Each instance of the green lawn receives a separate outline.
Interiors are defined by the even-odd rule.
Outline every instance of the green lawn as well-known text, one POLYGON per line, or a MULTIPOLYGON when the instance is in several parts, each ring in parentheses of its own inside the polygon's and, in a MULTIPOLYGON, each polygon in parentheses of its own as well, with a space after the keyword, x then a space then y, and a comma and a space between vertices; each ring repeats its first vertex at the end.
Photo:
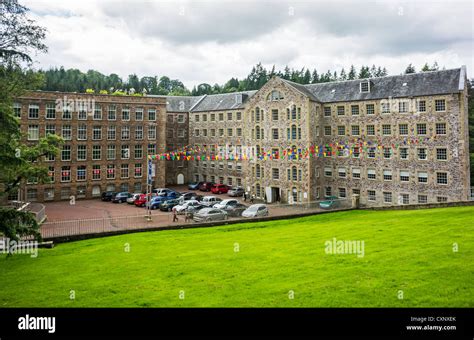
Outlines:
POLYGON ((349 211, 289 220, 232 225, 223 227, 139 233, 61 244, 52 249, 41 249, 37 258, 32 258, 28 255, 0 256, 0 307, 272 307, 474 307, 474 206, 411 211, 349 211), (363 240, 365 244, 365 257, 359 257, 354 254, 325 254, 325 242, 334 238, 341 240, 363 240), (70 290, 75 290, 75 300, 70 299, 70 290), (453 252, 453 243, 458 243, 459 251, 453 252), (294 299, 289 299, 289 291, 294 291, 294 299), (127 242, 130 246, 130 252, 124 252, 127 242), (184 299, 179 298, 180 291, 184 291, 184 299), (403 299, 398 298, 399 291, 403 291, 403 299), (237 242, 240 251, 234 252, 237 242))

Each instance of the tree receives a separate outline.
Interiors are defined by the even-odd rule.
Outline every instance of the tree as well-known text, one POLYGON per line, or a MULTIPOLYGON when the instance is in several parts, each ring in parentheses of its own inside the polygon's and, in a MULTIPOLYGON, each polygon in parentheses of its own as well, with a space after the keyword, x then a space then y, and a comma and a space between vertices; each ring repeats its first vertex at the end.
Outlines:
POLYGON ((405 71, 405 74, 415 73, 416 71, 414 66, 412 66, 411 62, 407 67, 405 71))
MULTIPOLYGON (((33 21, 26 17, 27 9, 19 4, 17 0, 5 0, 0 3, 0 146, 0 196, 5 196, 18 190, 19 186, 27 179, 34 177, 40 182, 49 180, 47 168, 41 165, 41 158, 50 153, 57 153, 62 139, 55 135, 49 135, 40 139, 36 145, 27 145, 22 143, 19 120, 14 116, 13 107, 13 101, 28 90, 37 88, 43 79, 43 74, 31 70, 32 59, 29 53, 34 52, 46 52, 46 46, 41 42, 45 37, 45 29, 35 25, 33 21)), ((18 239, 18 236, 32 235, 37 239, 41 238, 38 231, 39 227, 31 213, 18 211, 14 209, 2 208, 0 212, 0 232, 9 238, 18 239)))
POLYGON ((362 66, 359 73, 358 77, 359 79, 363 79, 370 78, 371 74, 368 66, 362 66))
POLYGON ((311 82, 312 83, 314 84, 319 82, 320 81, 318 73, 316 69, 314 69, 312 73, 312 77, 311 82))
POLYGON ((350 71, 349 71, 347 79, 350 80, 352 80, 356 79, 356 70, 354 66, 355 65, 351 65, 350 71))
POLYGON ((340 73, 339 79, 343 81, 346 80, 347 80, 347 75, 344 68, 343 67, 340 73))

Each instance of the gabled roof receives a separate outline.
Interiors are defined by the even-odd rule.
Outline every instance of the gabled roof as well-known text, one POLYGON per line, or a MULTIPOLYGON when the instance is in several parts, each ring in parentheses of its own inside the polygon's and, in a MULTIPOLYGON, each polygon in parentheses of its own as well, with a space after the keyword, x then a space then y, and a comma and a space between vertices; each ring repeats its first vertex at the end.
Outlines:
POLYGON ((342 81, 304 85, 305 88, 313 94, 317 101, 323 102, 355 101, 362 100, 381 99, 391 97, 408 97, 443 94, 454 93, 459 92, 460 85, 463 81, 462 68, 455 69, 417 73, 366 79, 370 82, 370 92, 366 93, 361 93, 359 84, 365 80, 361 79, 348 81, 342 81))
POLYGON ((314 101, 318 101, 318 100, 308 88, 304 85, 297 83, 281 78, 280 77, 281 80, 294 88, 301 93, 305 95, 314 101))
POLYGON ((221 94, 210 95, 206 95, 193 109, 192 107, 192 112, 211 111, 223 110, 238 109, 243 109, 247 100, 254 95, 258 91, 244 91, 242 92, 237 92, 221 94), (242 102, 237 101, 236 97, 243 94, 242 102))

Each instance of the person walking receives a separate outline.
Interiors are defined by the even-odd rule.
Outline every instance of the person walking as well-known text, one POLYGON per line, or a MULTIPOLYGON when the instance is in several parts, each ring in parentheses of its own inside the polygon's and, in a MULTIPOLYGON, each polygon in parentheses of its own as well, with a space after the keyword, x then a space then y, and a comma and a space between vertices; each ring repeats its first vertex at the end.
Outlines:
POLYGON ((243 194, 243 198, 244 202, 246 202, 247 196, 247 192, 244 192, 243 194))
POLYGON ((179 221, 177 215, 176 209, 173 209, 173 222, 177 222, 179 221))
POLYGON ((254 203, 254 199, 255 195, 254 194, 250 194, 250 203, 254 203))

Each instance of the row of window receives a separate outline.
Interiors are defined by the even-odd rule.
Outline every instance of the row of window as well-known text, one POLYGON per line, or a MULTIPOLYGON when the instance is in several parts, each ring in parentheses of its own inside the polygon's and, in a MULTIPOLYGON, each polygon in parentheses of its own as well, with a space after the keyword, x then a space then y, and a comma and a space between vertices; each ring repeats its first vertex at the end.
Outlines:
MULTIPOLYGON (((88 150, 92 150, 92 160, 102 160, 102 145, 92 145, 90 149, 86 144, 76 145, 76 161, 86 161, 87 159, 88 150)), ((132 157, 131 153, 133 150, 133 158, 138 159, 143 158, 143 145, 139 144, 134 145, 132 151, 131 145, 120 145, 120 159, 129 159, 132 157)), ((72 145, 62 145, 62 148, 60 152, 60 157, 61 161, 72 161, 72 145)), ((111 144, 107 145, 106 154, 106 160, 116 160, 117 146, 112 144, 111 144)), ((147 151, 148 154, 156 154, 156 144, 148 144, 147 151)), ((55 161, 55 156, 51 154, 46 156, 45 157, 45 161, 55 161)))
MULTIPOLYGON (((372 180, 377 180, 381 174, 384 181, 392 181, 394 177, 394 173, 393 170, 387 169, 383 170, 382 173, 378 172, 377 170, 372 168, 368 168, 365 175, 367 179, 372 180)), ((435 172, 436 184, 448 184, 448 172, 437 171, 435 172)), ((423 184, 428 183, 429 175, 427 171, 416 171, 416 179, 417 183, 423 184)), ((400 182, 409 182, 412 176, 409 170, 398 170, 398 177, 400 182)), ((349 178, 346 167, 339 167, 337 170, 337 177, 342 178, 349 178)), ((360 168, 352 168, 352 179, 362 179, 362 172, 360 168)), ((333 177, 333 169, 330 167, 324 167, 324 177, 333 177)), ((317 176, 319 176, 319 172, 317 172, 317 176)))
MULTIPOLYGON (((107 180, 116 179, 116 172, 119 171, 121 179, 132 177, 139 178, 143 177, 143 163, 136 163, 132 166, 128 164, 122 164, 116 169, 116 164, 108 164, 105 166, 97 165, 93 165, 89 167, 85 165, 79 165, 75 167, 75 181, 86 181, 89 175, 92 180, 101 180, 104 173, 107 180), (134 170, 132 174, 130 174, 130 170, 134 170)), ((54 183, 58 178, 60 182, 70 182, 73 177, 72 171, 73 167, 69 166, 62 166, 57 168, 53 166, 48 166, 48 175, 51 183, 54 183)), ((37 184, 37 178, 31 178, 27 180, 27 184, 37 184)))
MULTIPOLYGON (((52 103, 46 103, 45 118, 48 119, 55 119, 60 117, 65 120, 73 120, 73 111, 66 107, 57 112, 56 104, 52 103)), ((87 120, 89 115, 94 120, 102 120, 103 118, 102 105, 96 104, 92 112, 88 112, 87 108, 77 110, 77 120, 87 120)), ((28 107, 28 119, 40 119, 40 106, 37 104, 30 104, 28 107)), ((117 108, 114 104, 107 107, 107 114, 106 118, 113 121, 117 120, 117 108)), ((124 121, 131 121, 131 108, 122 108, 120 112, 120 118, 124 121)), ((141 108, 135 108, 134 113, 134 120, 143 122, 145 109, 141 108)), ((147 109, 146 111, 148 121, 156 121, 156 117, 157 109, 147 109)), ((16 102, 13 107, 16 117, 22 117, 22 105, 16 102)), ((184 115, 182 115, 182 119, 178 118, 178 122, 184 122, 184 115)))
MULTIPOLYGON (((73 134, 73 129, 71 125, 63 125, 60 127, 60 131, 57 131, 57 126, 52 124, 47 124, 45 127, 45 135, 58 133, 66 140, 72 140, 73 134)), ((40 136, 40 126, 36 124, 28 124, 27 139, 30 140, 38 140, 40 136)), ((88 132, 87 125, 83 124, 77 126, 77 134, 76 136, 77 140, 88 140, 88 132)), ((102 140, 103 134, 103 126, 92 126, 92 140, 102 140)), ((122 126, 120 129, 120 138, 123 140, 131 140, 131 128, 128 126, 122 126)), ((107 140, 117 140, 117 127, 113 125, 107 127, 107 140)), ((135 126, 134 131, 134 140, 144 140, 144 126, 135 126)), ((155 124, 154 126, 147 126, 147 138, 154 141, 157 137, 157 128, 155 124)))
POLYGON ((234 133, 234 129, 232 128, 222 129, 224 128, 217 129, 211 128, 213 129, 195 129, 194 132, 194 137, 200 137, 198 136, 206 137, 210 136, 211 137, 241 137, 242 135, 242 128, 236 128, 235 131, 235 136, 234 133), (217 131, 217 136, 216 134, 217 131))
MULTIPOLYGON (((405 100, 391 100, 391 102, 381 101, 380 104, 380 112, 383 114, 388 114, 396 112, 401 113, 407 113, 412 112, 423 113, 427 111, 427 105, 426 100, 417 100, 413 101, 405 100)), ((434 106, 435 112, 446 112, 446 103, 445 99, 434 99, 434 106)), ((361 112, 359 104, 350 105, 350 115, 355 116, 359 116, 361 112)), ((346 105, 338 105, 335 107, 337 116, 346 116, 346 105)), ((375 104, 365 104, 365 111, 367 115, 375 115, 375 104)), ((331 117, 333 113, 332 106, 324 106, 323 111, 323 117, 331 117)))
MULTIPOLYGON (((291 105, 291 107, 287 108, 286 113, 286 119, 289 120, 297 120, 301 119, 301 107, 297 107, 296 105, 291 105)), ((258 107, 255 108, 255 109, 251 111, 251 121, 256 122, 266 121, 265 120, 264 110, 258 107)), ((271 109, 271 121, 281 121, 284 116, 282 118, 280 111, 277 109, 271 109)))
POLYGON ((209 181, 213 183, 222 184, 226 184, 230 186, 242 186, 242 179, 240 178, 227 177, 211 175, 203 174, 194 174, 194 178, 195 182, 199 182, 201 181, 205 182, 209 181))
MULTIPOLYGON (((209 121, 213 122, 216 121, 216 117, 220 122, 224 121, 224 113, 220 112, 222 113, 212 113, 208 114, 206 113, 200 114, 198 113, 194 114, 194 121, 197 122, 207 122, 208 120, 208 115, 209 117, 209 121)), ((233 121, 234 119, 234 112, 227 112, 226 116, 226 120, 229 121, 233 121)), ((242 119, 242 113, 240 112, 235 112, 235 120, 237 121, 241 121, 242 119)))
MULTIPOLYGON (((367 192, 367 202, 377 202, 378 195, 382 194, 383 203, 390 204, 397 203, 403 205, 412 203, 425 204, 429 203, 428 196, 427 194, 416 194, 416 201, 411 202, 410 194, 406 193, 400 193, 397 197, 393 192, 389 191, 384 191, 382 192, 368 189, 367 192), (395 197, 397 199, 395 202, 395 197)), ((337 194, 339 198, 347 198, 347 189, 340 186, 337 190, 337 194)), ((331 186, 325 186, 324 189, 324 195, 327 197, 335 195, 331 186)), ((445 196, 436 196, 436 203, 444 203, 448 201, 448 198, 445 196)), ((360 195, 360 189, 352 189, 352 194, 360 195)), ((318 199, 320 196, 318 187, 316 195, 318 199)))
MULTIPOLYGON (((86 198, 87 188, 85 185, 78 185, 74 193, 71 188, 66 186, 62 186, 60 190, 59 195, 60 199, 69 199, 73 196, 76 198, 86 198)), ((133 187, 133 192, 138 193, 142 192, 142 182, 135 182, 132 187, 127 183, 121 183, 118 190, 121 192, 129 192, 133 187)), ((45 201, 49 200, 53 200, 58 193, 54 188, 44 188, 43 192, 45 201)), ((29 201, 34 201, 38 200, 38 189, 34 188, 28 188, 26 192, 28 202, 29 201)), ((100 185, 92 185, 92 197, 100 197, 102 191, 100 185)), ((14 193, 7 198, 10 200, 19 200, 18 193, 14 193)), ((106 191, 116 191, 116 187, 113 183, 107 186, 106 191)))
MULTIPOLYGON (((413 149, 406 147, 400 147, 397 149, 400 160, 409 160, 411 154, 410 150, 416 151, 416 160, 429 160, 429 152, 427 147, 417 147, 413 149)), ((359 147, 354 147, 350 150, 341 146, 339 146, 334 153, 332 147, 324 147, 323 151, 326 157, 330 157, 335 155, 339 157, 348 157, 350 152, 352 158, 360 158, 361 150, 359 147)), ((375 159, 378 153, 385 159, 391 159, 396 157, 396 151, 390 147, 368 147, 366 152, 368 159, 375 159)), ((434 156, 433 160, 445 161, 448 160, 448 153, 447 148, 441 147, 430 148, 434 156)))
MULTIPOLYGON (((234 163, 232 162, 227 162, 226 166, 223 162, 219 162, 217 165, 216 162, 211 162, 208 164, 206 161, 201 162, 197 160, 195 162, 196 167, 200 167, 207 170, 209 164, 209 169, 213 169, 224 170, 226 169, 230 171, 234 170, 234 163)), ((235 169, 238 173, 242 171, 242 164, 240 163, 236 163, 235 165, 235 169)))
MULTIPOLYGON (((412 126, 407 123, 399 123, 398 128, 391 124, 381 124, 381 127, 376 129, 376 125, 372 124, 366 124, 365 134, 368 136, 375 136, 378 131, 381 136, 390 136, 397 132, 401 136, 412 136, 416 135, 421 136, 425 136, 430 132, 434 131, 436 135, 447 135, 447 124, 444 122, 436 122, 434 126, 427 123, 417 123, 412 126)), ((334 130, 335 134, 339 136, 347 136, 345 135, 359 136, 364 132, 361 129, 360 125, 350 125, 350 131, 347 125, 339 125, 334 128, 328 124, 323 130, 324 136, 331 136, 334 130)), ((319 136, 319 126, 316 126, 316 135, 319 136)))

